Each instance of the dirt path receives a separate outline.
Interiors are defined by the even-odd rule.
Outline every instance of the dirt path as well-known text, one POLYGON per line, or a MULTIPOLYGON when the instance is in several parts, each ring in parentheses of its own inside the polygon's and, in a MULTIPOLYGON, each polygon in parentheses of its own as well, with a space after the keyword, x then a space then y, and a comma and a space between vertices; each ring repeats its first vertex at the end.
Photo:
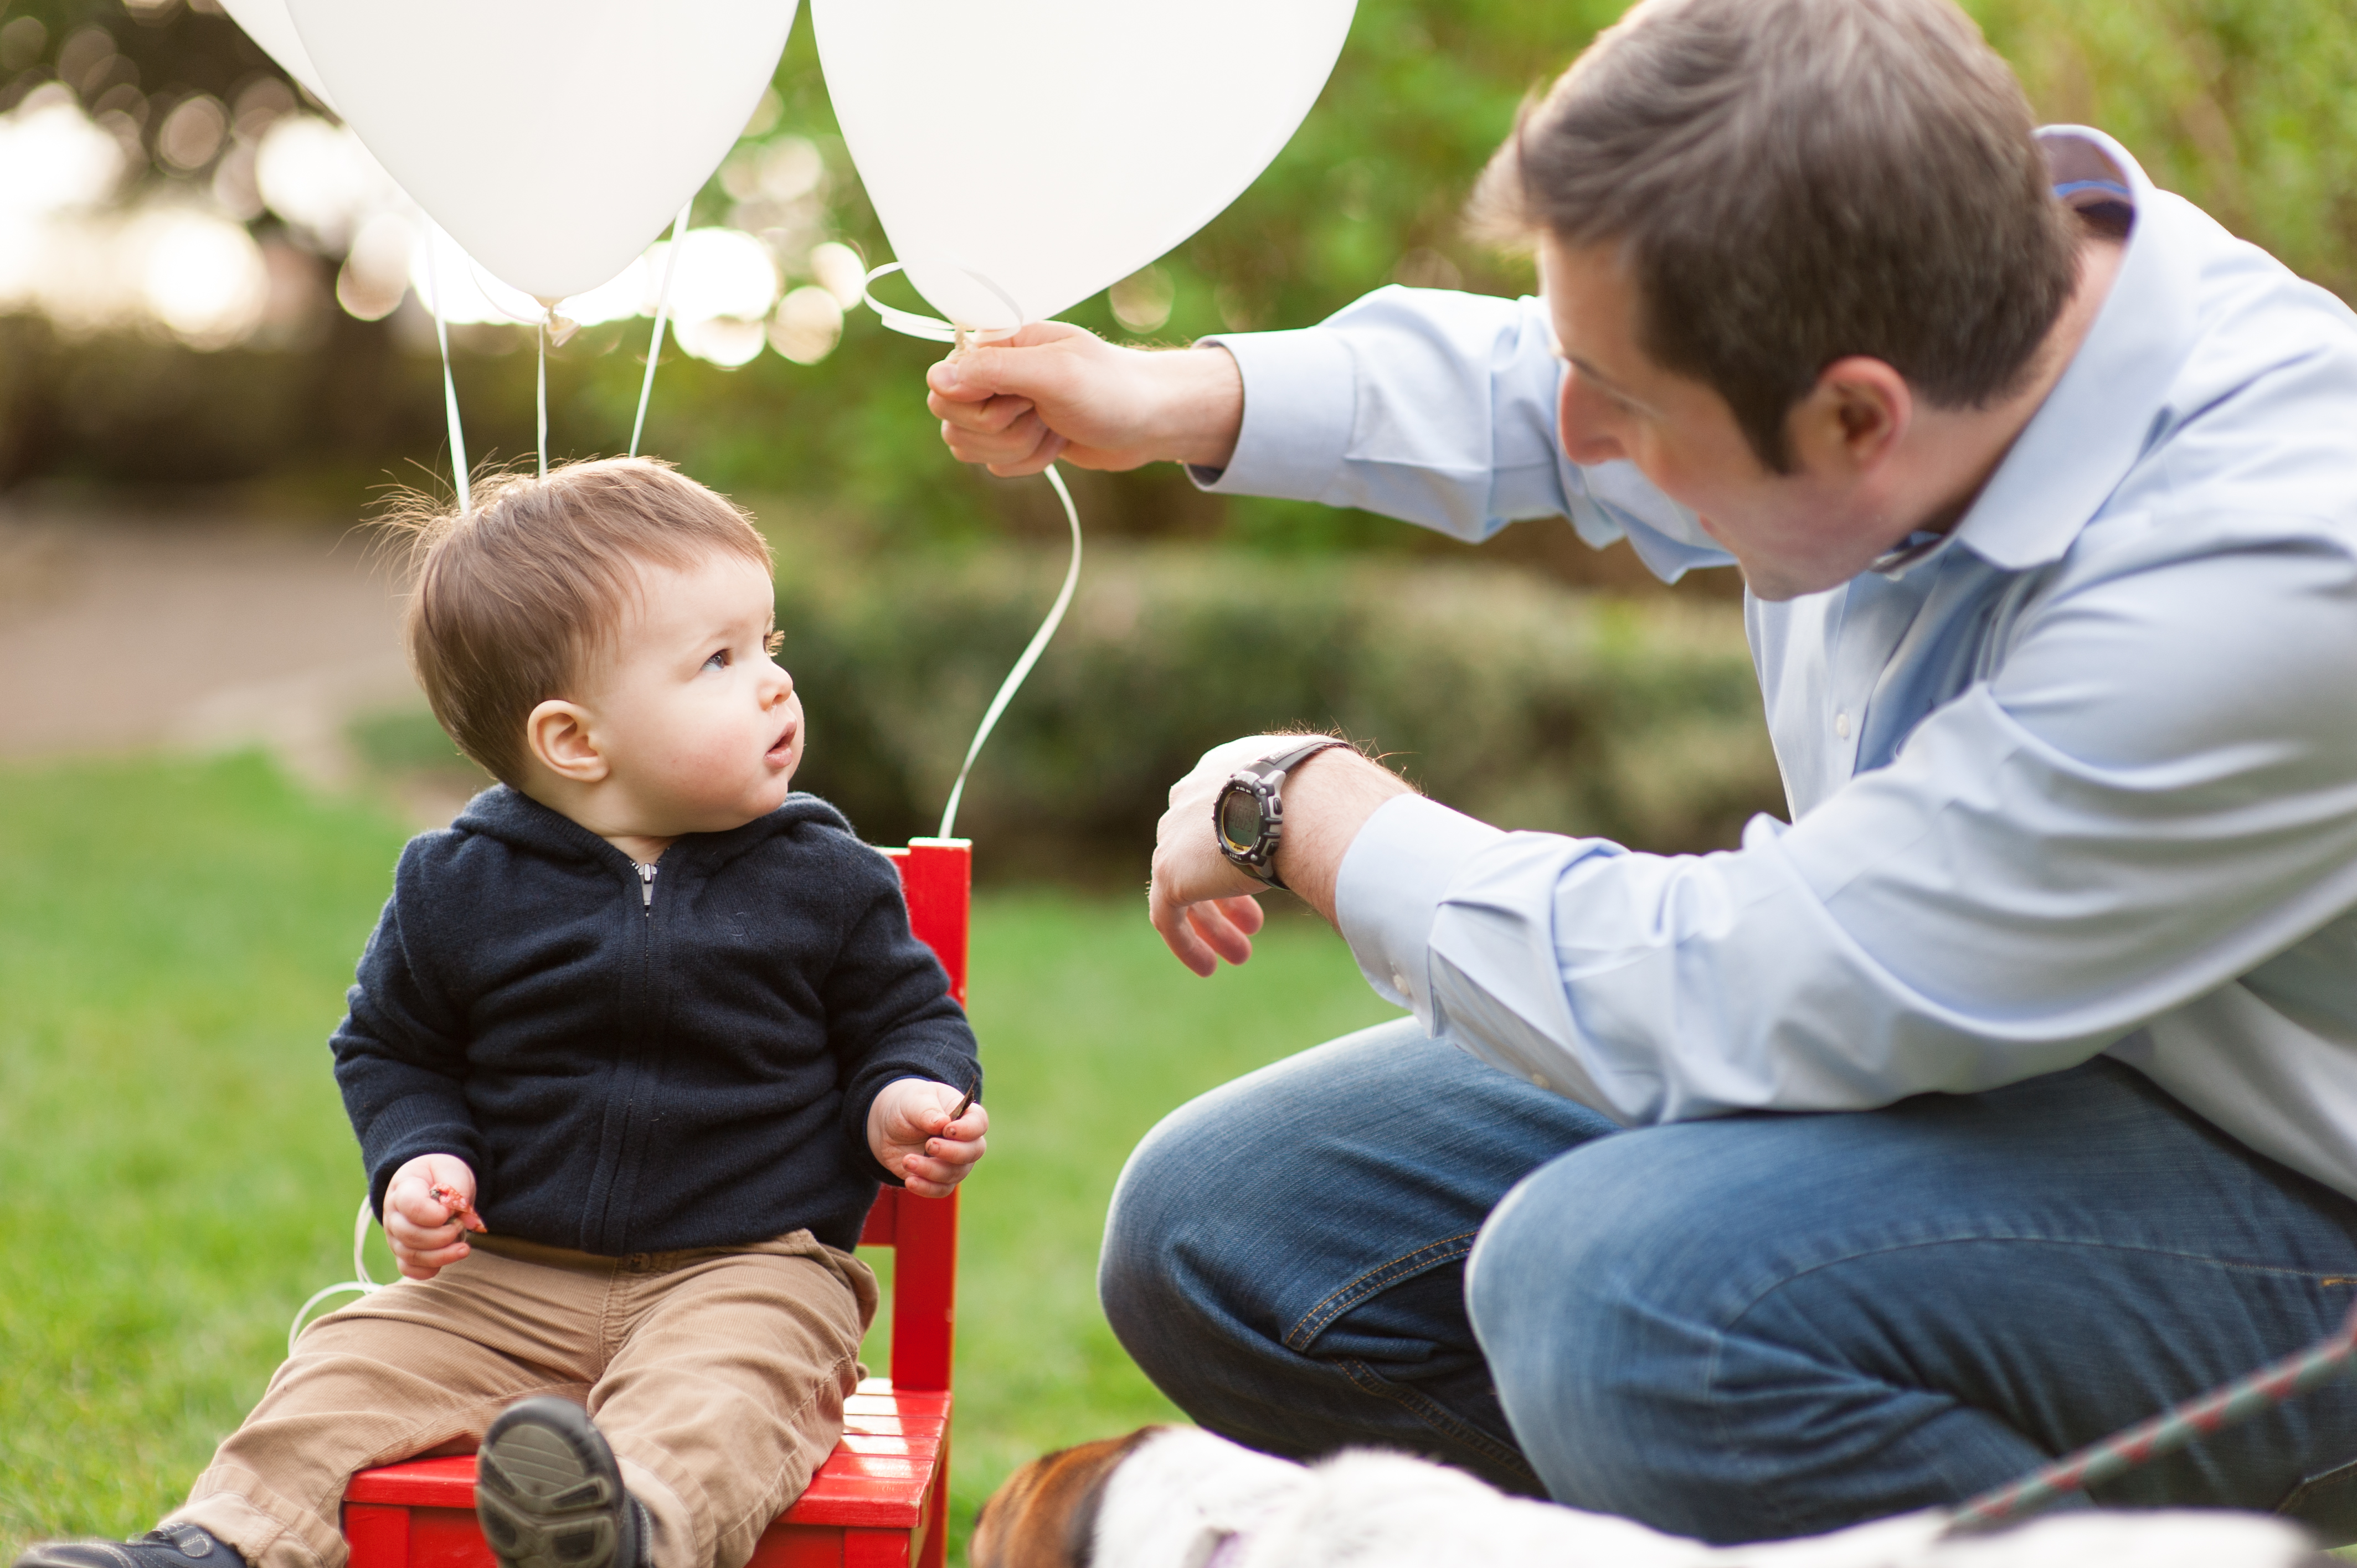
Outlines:
POLYGON ((156 522, 113 517, 29 514, 0 508, 0 765, 66 757, 266 746, 300 777, 330 789, 353 785, 356 765, 342 733, 353 714, 422 704, 397 647, 397 610, 387 573, 370 566, 362 539, 328 531, 253 527, 212 521, 156 522))

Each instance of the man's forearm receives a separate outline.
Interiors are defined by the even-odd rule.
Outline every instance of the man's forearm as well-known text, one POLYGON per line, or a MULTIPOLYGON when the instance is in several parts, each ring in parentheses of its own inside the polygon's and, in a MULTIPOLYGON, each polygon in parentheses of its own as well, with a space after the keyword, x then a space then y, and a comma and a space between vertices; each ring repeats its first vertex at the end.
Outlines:
POLYGON ((1237 361, 1224 348, 1210 347, 1154 354, 1150 364, 1161 381, 1162 429, 1155 444, 1161 454, 1182 463, 1211 468, 1224 468, 1232 459, 1241 429, 1243 409, 1243 385, 1237 361))
POLYGON ((1276 869, 1288 887, 1331 922, 1336 921, 1335 891, 1341 864, 1361 828, 1377 809, 1399 795, 1415 792, 1399 776, 1348 748, 1337 747, 1308 758, 1289 772, 1284 783, 1284 832, 1276 856, 1276 869))

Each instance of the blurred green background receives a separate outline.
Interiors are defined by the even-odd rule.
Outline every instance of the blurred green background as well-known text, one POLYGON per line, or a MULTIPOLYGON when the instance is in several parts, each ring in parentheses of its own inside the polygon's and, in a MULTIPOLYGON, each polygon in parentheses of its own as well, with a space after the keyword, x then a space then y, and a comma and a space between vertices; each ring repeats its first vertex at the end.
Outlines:
MULTIPOLYGON (((961 823, 982 845, 974 1014, 994 1063, 995 1154, 972 1187, 961 1342, 958 1520, 1028 1453, 1168 1414, 1105 1333, 1090 1286, 1097 1224, 1121 1155, 1163 1110, 1248 1067, 1382 1015, 1329 932, 1282 922, 1252 968, 1200 985, 1160 954, 1135 900, 1163 789, 1205 745, 1265 726, 1339 724, 1389 752, 1442 799, 1508 825, 1599 832, 1664 852, 1727 845, 1751 811, 1781 810, 1727 575, 1703 573, 1673 591, 1549 520, 1518 525, 1480 552, 1381 520, 1301 505, 1204 497, 1170 468, 1075 478, 1092 554, 1075 613, 982 761, 961 823)), ((44 1530, 135 1531, 177 1496, 269 1374, 292 1304, 338 1274, 358 1166, 318 1048, 420 796, 447 803, 474 780, 414 703, 378 698, 336 717, 357 769, 315 776, 257 755, 0 765, 0 1556, 44 1530)), ((277 538, 334 541, 385 486, 447 480, 431 324, 355 210, 265 192, 266 149, 328 124, 211 5, 181 0, 0 0, 0 648, 54 596, 38 567, 84 526, 149 543, 228 518, 277 538), (228 315, 156 308, 157 281, 93 265, 167 228, 260 280, 228 315), (40 197, 35 122, 113 160, 84 190, 40 197)), ((930 830, 974 719, 1055 589, 1062 524, 1039 481, 996 481, 951 461, 921 406, 920 371, 934 352, 842 307, 842 258, 888 259, 832 122, 805 19, 744 143, 698 199, 696 223, 755 236, 780 300, 665 352, 648 444, 751 506, 780 547, 781 626, 814 720, 805 785, 834 797, 879 842, 930 830)), ((1522 292, 1530 274, 1459 233, 1462 198, 1521 101, 1622 8, 1616 0, 1366 0, 1320 103, 1274 167, 1201 235, 1071 317, 1122 341, 1179 344, 1208 331, 1306 325, 1383 283, 1522 292)), ((2357 290, 2357 40, 2346 0, 1967 0, 2045 116, 2109 129, 2167 186, 2345 298, 2357 290)), ((588 326, 550 362, 554 456, 619 451, 643 370, 644 319, 588 326)), ((486 322, 456 328, 457 374, 475 456, 511 462, 532 447, 529 335, 486 322)), ((1074 199, 1035 168, 1031 199, 1074 199)))

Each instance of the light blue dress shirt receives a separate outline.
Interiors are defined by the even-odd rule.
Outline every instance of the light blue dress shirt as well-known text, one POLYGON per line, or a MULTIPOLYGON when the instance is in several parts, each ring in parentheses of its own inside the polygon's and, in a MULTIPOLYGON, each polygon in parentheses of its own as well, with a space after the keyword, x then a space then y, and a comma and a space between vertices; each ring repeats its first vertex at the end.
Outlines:
MULTIPOLYGON (((1958 526, 1834 590, 1778 604, 1749 599, 1746 620, 1793 822, 1754 819, 1739 850, 1689 857, 1637 854, 1603 840, 1499 831, 1418 797, 1396 799, 1372 817, 1340 871, 1340 927, 1374 987, 1480 1058, 1636 1125, 1754 1109, 1869 1109, 1922 1090, 1977 1091, 2112 1054, 2252 1147, 2357 1197, 2357 316, 2149 179, 2109 137, 2069 126, 2043 133, 2060 179, 2093 166, 2130 191, 2136 220, 2114 288, 2074 360, 1958 526)), ((1728 558, 1628 465, 1572 466, 1555 435, 1558 377, 1541 302, 1389 288, 1307 331, 1220 338, 1243 370, 1246 414, 1233 459, 1211 488, 1359 506, 1477 540, 1513 519, 1558 513, 1598 546, 1623 537, 1664 577, 1728 558)))

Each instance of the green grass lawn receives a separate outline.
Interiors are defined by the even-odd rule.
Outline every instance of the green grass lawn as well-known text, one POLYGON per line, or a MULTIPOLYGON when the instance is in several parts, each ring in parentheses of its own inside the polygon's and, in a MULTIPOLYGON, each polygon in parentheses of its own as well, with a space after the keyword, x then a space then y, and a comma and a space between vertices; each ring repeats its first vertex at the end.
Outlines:
MULTIPOLYGON (((221 1436, 254 1401, 283 1352, 287 1316, 314 1287, 348 1276, 350 1225, 361 1176, 323 1045, 404 833, 373 808, 307 797, 251 757, 208 764, 152 762, 0 774, 0 1563, 31 1537, 56 1532, 136 1533, 178 1500, 221 1436)), ((981 1499, 1012 1466, 1045 1448, 1175 1415, 1123 1356, 1097 1311, 1092 1278, 1103 1206, 1124 1155, 1157 1116, 1194 1093, 1301 1046, 1386 1016, 1332 935, 1308 921, 1280 922, 1249 967, 1198 982, 1165 955, 1136 899, 1112 902, 1039 893, 986 896, 977 904, 971 1010, 991 1066, 992 1155, 967 1186, 961 1285, 954 1512, 961 1538, 981 1499)))

